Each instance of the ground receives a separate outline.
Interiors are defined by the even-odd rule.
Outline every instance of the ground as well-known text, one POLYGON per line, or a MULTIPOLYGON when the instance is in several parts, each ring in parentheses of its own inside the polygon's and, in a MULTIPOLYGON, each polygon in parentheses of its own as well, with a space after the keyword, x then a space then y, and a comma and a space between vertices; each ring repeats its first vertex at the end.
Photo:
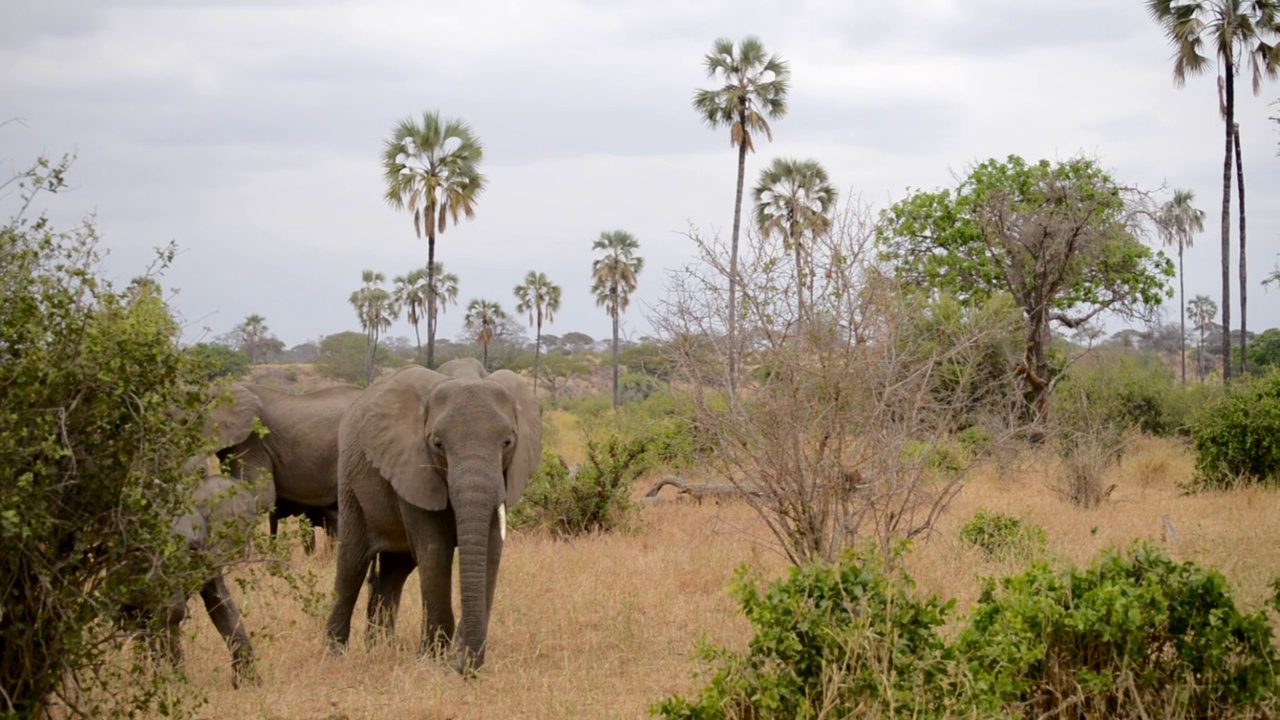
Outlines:
MULTIPOLYGON (((366 648, 360 606, 347 655, 328 657, 321 644, 327 603, 310 615, 281 582, 266 579, 258 588, 234 588, 262 661, 263 687, 231 690, 228 653, 195 600, 186 628, 189 678, 210 700, 197 717, 292 718, 640 718, 651 703, 674 692, 692 693, 697 686, 693 651, 698 637, 737 648, 746 643, 748 628, 726 590, 735 567, 745 564, 773 579, 787 569, 766 530, 745 504, 671 501, 642 507, 637 527, 630 533, 565 541, 513 531, 506 547, 492 622, 488 662, 479 679, 464 681, 445 665, 414 655, 421 612, 414 574, 407 586, 394 647, 366 648)), ((1221 568, 1246 606, 1257 607, 1269 593, 1267 583, 1280 572, 1279 518, 1276 492, 1257 489, 1187 496, 1176 485, 1191 478, 1192 460, 1186 449, 1172 440, 1140 439, 1110 479, 1118 488, 1099 510, 1080 510, 1059 499, 1050 487, 1050 463, 1032 457, 1017 466, 976 470, 931 537, 914 545, 907 560, 921 591, 956 598, 962 609, 977 598, 980 577, 1015 571, 1017 567, 988 561, 958 540, 958 527, 979 508, 1014 514, 1046 527, 1053 558, 1085 563, 1100 549, 1143 537, 1162 543, 1176 560, 1191 559, 1221 568), (1161 515, 1169 517, 1179 539, 1165 540, 1161 515)), ((294 566, 316 575, 318 591, 331 589, 334 551, 323 539, 315 557, 293 551, 294 566)), ((654 477, 636 484, 636 497, 648 489, 654 477)))

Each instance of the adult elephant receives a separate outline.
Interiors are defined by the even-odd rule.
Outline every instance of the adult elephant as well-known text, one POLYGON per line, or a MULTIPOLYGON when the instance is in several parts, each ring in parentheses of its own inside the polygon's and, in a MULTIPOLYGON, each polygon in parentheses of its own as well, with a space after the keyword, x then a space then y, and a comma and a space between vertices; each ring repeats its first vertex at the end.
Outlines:
MULTIPOLYGON (((302 394, 291 393, 256 384, 239 383, 231 388, 237 400, 217 418, 222 448, 217 454, 220 459, 229 462, 232 476, 252 482, 271 473, 273 494, 267 507, 272 510, 271 525, 274 534, 278 518, 294 514, 307 515, 318 527, 331 526, 337 517, 337 485, 338 427, 343 415, 363 390, 353 385, 341 385, 302 394), (258 431, 255 425, 261 425, 265 433, 258 431)), ((306 546, 309 552, 314 549, 314 541, 306 546)))
MULTIPOLYGON (((195 458, 183 468, 186 473, 202 472, 202 478, 195 491, 192 512, 175 519, 173 529, 184 541, 189 552, 203 554, 210 567, 210 574, 202 583, 200 594, 208 614, 232 653, 232 687, 260 683, 253 661, 253 651, 250 639, 222 572, 223 564, 234 559, 243 552, 260 511, 258 498, 252 487, 222 476, 217 459, 210 455, 208 459, 195 458)), ((151 647, 175 667, 181 667, 183 660, 180 626, 187 616, 188 596, 178 590, 159 608, 160 634, 151 636, 151 647)), ((129 615, 150 618, 158 609, 145 607, 125 608, 129 615)))
POLYGON ((541 457, 541 422, 539 404, 528 386, 515 374, 504 369, 487 375, 475 360, 445 362, 438 372, 411 365, 374 384, 356 400, 342 420, 339 435, 339 542, 334 604, 326 625, 326 640, 335 651, 348 643, 351 618, 365 572, 376 553, 382 567, 371 579, 371 628, 392 626, 403 583, 414 567, 419 565, 423 614, 419 652, 440 653, 456 640, 458 647, 454 668, 467 675, 481 667, 505 534, 505 509, 518 502, 541 457), (456 638, 452 600, 452 569, 455 547, 459 557, 461 624, 456 638))

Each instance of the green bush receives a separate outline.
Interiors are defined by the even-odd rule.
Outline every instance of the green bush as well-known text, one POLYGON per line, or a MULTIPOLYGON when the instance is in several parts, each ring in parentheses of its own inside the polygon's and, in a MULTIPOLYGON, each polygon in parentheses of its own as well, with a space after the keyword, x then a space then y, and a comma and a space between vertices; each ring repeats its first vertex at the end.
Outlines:
POLYGON ((1054 570, 1040 563, 1020 575, 986 583, 979 600, 956 644, 957 654, 967 660, 973 689, 987 712, 1015 710, 1022 717, 1136 718, 1274 717, 1278 659, 1264 610, 1248 615, 1238 611, 1223 575, 1190 563, 1175 563, 1155 547, 1138 545, 1127 552, 1106 551, 1086 569, 1054 570))
POLYGON ((1273 371, 1261 378, 1240 378, 1229 387, 1223 396, 1197 413, 1191 427, 1191 436, 1195 454, 1196 484, 1207 487, 1223 487, 1238 481, 1272 483, 1280 480, 1280 371, 1273 371))
POLYGON ((616 433, 587 440, 587 462, 574 473, 570 473, 562 458, 554 453, 544 450, 539 470, 530 481, 521 502, 512 508, 511 521, 513 527, 543 528, 558 538, 626 529, 633 510, 631 498, 632 483, 652 465, 652 439, 648 436, 624 438, 616 433))
POLYGON ((221 345, 205 343, 200 343, 187 349, 187 353, 196 359, 200 365, 207 379, 213 380, 225 377, 236 379, 243 378, 249 371, 251 366, 249 356, 241 350, 221 345))
POLYGON ((814 563, 792 568, 787 578, 772 583, 763 593, 745 567, 739 569, 731 588, 754 632, 745 653, 700 644, 700 662, 715 665, 709 681, 694 698, 673 695, 651 706, 651 715, 686 720, 849 718, 874 717, 937 717, 964 713, 965 695, 953 680, 954 658, 939 631, 955 601, 914 597, 912 581, 903 573, 883 573, 884 556, 873 551, 845 552, 837 564, 814 563))
MULTIPOLYGON (((365 334, 352 331, 347 331, 326 336, 320 342, 315 367, 317 371, 329 377, 364 386, 368 379, 367 373, 369 352, 369 341, 365 334)), ((376 367, 402 367, 407 362, 381 343, 376 350, 375 363, 376 367)))
POLYGON ((982 550, 988 559, 1012 559, 1033 557, 1043 552, 1047 547, 1047 532, 1043 527, 1006 514, 979 509, 970 520, 966 521, 960 528, 960 539, 982 550))
POLYGON ((1121 348, 1108 348, 1082 359, 1072 366, 1055 391, 1055 397, 1065 398, 1065 402, 1054 402, 1054 412, 1072 412, 1082 404, 1074 402, 1075 396, 1084 396, 1083 405, 1101 421, 1123 430, 1137 429, 1155 436, 1170 436, 1177 433, 1185 417, 1180 417, 1178 397, 1183 392, 1177 387, 1175 375, 1157 355, 1121 348))

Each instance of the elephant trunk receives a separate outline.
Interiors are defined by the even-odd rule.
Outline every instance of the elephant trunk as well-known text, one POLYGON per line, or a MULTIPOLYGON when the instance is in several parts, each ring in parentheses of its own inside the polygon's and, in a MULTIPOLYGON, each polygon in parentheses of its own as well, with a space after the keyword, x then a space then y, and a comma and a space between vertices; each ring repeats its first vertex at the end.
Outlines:
POLYGON ((488 467, 495 464, 490 460, 481 467, 457 467, 451 472, 450 493, 457 526, 461 604, 460 646, 454 669, 466 676, 482 667, 491 607, 503 542, 498 511, 503 500, 504 482, 500 466, 488 467))

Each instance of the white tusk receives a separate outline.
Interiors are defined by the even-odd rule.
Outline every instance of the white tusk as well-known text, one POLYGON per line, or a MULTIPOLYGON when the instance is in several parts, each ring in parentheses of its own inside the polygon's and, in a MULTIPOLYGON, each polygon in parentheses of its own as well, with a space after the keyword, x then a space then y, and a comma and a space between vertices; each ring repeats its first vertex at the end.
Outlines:
POLYGON ((500 525, 500 538, 505 541, 506 533, 506 520, 505 503, 500 503, 498 510, 498 517, 500 525))

